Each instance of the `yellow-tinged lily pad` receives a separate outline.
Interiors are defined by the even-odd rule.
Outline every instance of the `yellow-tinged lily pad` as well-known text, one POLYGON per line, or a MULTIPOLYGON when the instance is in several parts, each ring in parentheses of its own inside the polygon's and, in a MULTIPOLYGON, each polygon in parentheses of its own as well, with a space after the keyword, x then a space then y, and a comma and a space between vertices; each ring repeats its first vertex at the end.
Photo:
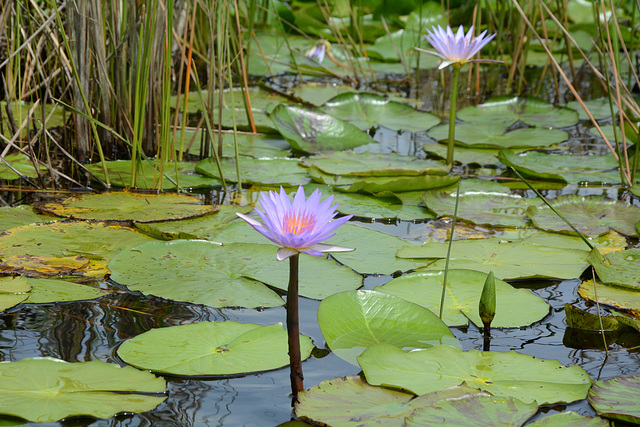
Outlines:
POLYGON ((39 277, 47 277, 57 275, 80 275, 92 277, 102 277, 109 272, 107 265, 111 258, 123 249, 153 239, 128 227, 100 223, 70 222, 66 221, 46 224, 33 224, 7 230, 0 238, 0 271, 23 274, 39 277))
POLYGON ((640 292, 636 289, 611 285, 606 285, 596 281, 594 290, 594 280, 586 280, 581 283, 578 290, 578 294, 583 298, 592 301, 611 306, 624 311, 629 312, 636 316, 640 316, 640 292))
POLYGON ((0 207, 0 233, 8 229, 19 226, 26 225, 38 222, 47 222, 60 220, 57 218, 46 215, 42 215, 35 213, 33 207, 28 205, 21 205, 16 207, 0 207))
POLYGON ((126 192, 111 192, 109 193, 84 195, 70 198, 60 203, 47 203, 39 205, 39 209, 59 216, 80 219, 129 221, 134 220, 140 222, 151 222, 192 218, 215 211, 216 207, 209 205, 203 205, 201 200, 196 197, 176 194, 141 194, 126 192))
POLYGON ((41 279, 22 276, 17 278, 5 277, 0 277, 0 302, 2 299, 1 290, 18 283, 31 290, 27 295, 26 303, 47 303, 86 300, 94 299, 111 292, 87 285, 59 279, 41 279))

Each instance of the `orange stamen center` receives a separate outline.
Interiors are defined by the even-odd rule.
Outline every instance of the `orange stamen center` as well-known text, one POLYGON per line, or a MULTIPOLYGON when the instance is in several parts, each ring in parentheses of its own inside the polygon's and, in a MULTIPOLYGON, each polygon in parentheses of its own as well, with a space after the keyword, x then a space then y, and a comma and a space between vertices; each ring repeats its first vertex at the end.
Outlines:
POLYGON ((301 234, 308 229, 312 227, 313 223, 313 218, 309 214, 303 213, 287 213, 284 218, 283 231, 285 233, 290 232, 296 235, 300 235, 301 234))

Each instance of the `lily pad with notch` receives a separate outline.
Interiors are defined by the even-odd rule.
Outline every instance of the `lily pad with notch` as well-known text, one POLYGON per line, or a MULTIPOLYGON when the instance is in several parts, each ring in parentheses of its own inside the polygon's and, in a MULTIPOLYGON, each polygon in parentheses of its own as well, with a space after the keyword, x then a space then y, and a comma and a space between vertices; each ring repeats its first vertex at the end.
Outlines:
POLYGON ((357 366, 356 358, 368 347, 380 343, 387 343, 407 350, 431 347, 435 345, 447 344, 457 347, 461 346, 449 329, 440 319, 427 308, 389 294, 367 290, 363 291, 348 291, 335 294, 323 300, 318 309, 318 323, 329 348, 339 357, 357 366))
MULTIPOLYGON (((252 184, 292 186, 304 185, 310 182, 306 169, 299 165, 297 159, 285 158, 255 159, 256 158, 242 158, 240 161, 240 170, 242 182, 248 184, 252 184)), ((214 158, 207 158, 197 163, 195 168, 197 172, 207 176, 219 179, 220 175, 214 158)), ((220 160, 224 178, 228 182, 237 182, 237 175, 235 163, 235 159, 224 158, 220 160)))
POLYGON ((610 285, 614 285, 632 288, 640 291, 640 248, 617 251, 602 255, 596 247, 590 253, 587 259, 589 263, 595 270, 600 280, 604 283, 610 285))
MULTIPOLYGON (((454 161, 464 164, 478 164, 482 166, 487 165, 497 165, 500 163, 497 159, 498 150, 494 149, 470 148, 459 146, 455 150, 455 154, 454 161)), ((425 143, 423 146, 423 150, 430 155, 438 157, 442 159, 446 159, 447 151, 447 145, 439 143, 425 143)))
MULTIPOLYGON (((117 353, 125 362, 140 369, 167 374, 187 376, 214 376, 233 375, 271 370, 285 366, 289 364, 287 333, 281 324, 264 326, 251 323, 240 323, 232 321, 207 322, 152 329, 124 342, 118 349, 117 353)), ((314 346, 310 338, 300 334, 300 348, 302 361, 308 358, 314 346)))
MULTIPOLYGON (((562 130, 537 127, 522 128, 509 131, 503 124, 487 122, 483 123, 467 122, 461 122, 456 125, 455 141, 457 145, 469 148, 497 149, 512 148, 528 149, 537 148, 548 148, 569 139, 568 133, 562 130)), ((448 139, 448 125, 439 125, 429 130, 428 135, 435 140, 442 141, 448 139)))
POLYGON ((415 156, 403 156, 393 153, 382 154, 370 153, 341 152, 321 154, 303 159, 301 162, 303 166, 309 167, 313 166, 324 174, 346 176, 368 176, 375 177, 433 175, 446 175, 451 168, 438 161, 421 159, 415 156))

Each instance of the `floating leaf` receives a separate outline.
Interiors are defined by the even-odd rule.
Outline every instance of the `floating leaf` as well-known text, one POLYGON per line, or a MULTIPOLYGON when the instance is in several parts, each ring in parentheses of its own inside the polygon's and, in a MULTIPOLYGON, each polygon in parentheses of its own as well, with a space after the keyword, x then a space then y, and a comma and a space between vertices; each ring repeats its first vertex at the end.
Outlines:
MULTIPOLYGON (((221 184, 219 180, 195 172, 196 163, 190 162, 167 162, 164 166, 164 173, 162 176, 162 189, 176 189, 176 184, 183 188, 194 188, 215 186, 221 184)), ((110 183, 113 187, 131 187, 132 160, 105 161, 110 183)), ((141 189, 158 189, 161 175, 158 168, 149 162, 145 161, 141 163, 141 168, 138 172, 138 180, 136 188, 141 189)), ((103 181, 106 179, 104 173, 102 163, 95 163, 86 166, 92 173, 103 181)))
MULTIPOLYGON (((38 173, 29 157, 21 153, 16 153, 14 154, 9 154, 2 156, 4 161, 0 161, 0 179, 9 180, 14 180, 20 178, 21 176, 32 177, 38 177, 38 173), (19 176, 13 169, 14 169, 21 174, 19 176), (11 167, 6 164, 7 162, 11 167)), ((39 166, 40 171, 46 171, 46 167, 39 166)))
POLYGON ((87 416, 99 418, 110 418, 119 412, 138 413, 152 410, 164 400, 165 381, 149 373, 129 367, 124 367, 95 360, 88 362, 70 363, 57 359, 45 357, 23 359, 16 362, 0 362, 0 413, 23 418, 35 422, 54 422, 64 418, 75 416, 87 416))
POLYGON ((597 292, 597 299, 593 280, 586 280, 581 283, 578 289, 578 293, 581 297, 590 301, 596 302, 618 308, 618 309, 630 312, 636 316, 640 316, 640 293, 637 289, 608 285, 596 282, 597 292))
POLYGON ((438 124, 441 120, 433 114, 417 110, 410 106, 399 102, 391 101, 383 96, 370 93, 364 92, 360 93, 345 93, 338 95, 325 103, 321 110, 326 113, 352 124, 362 130, 382 126, 395 131, 404 130, 415 132, 424 131, 438 124))
MULTIPOLYGON (((266 326, 250 323, 241 323, 230 321, 224 322, 203 322, 150 330, 124 342, 118 349, 118 355, 126 362, 141 369, 168 374, 193 376, 216 375, 230 375, 276 369, 289 364, 287 333, 280 324, 266 326)), ((300 348, 302 360, 308 358, 314 346, 310 338, 300 335, 300 348)))
POLYGON ((125 192, 111 192, 99 194, 90 194, 69 198, 60 203, 46 203, 39 205, 39 209, 63 217, 82 219, 151 222, 169 220, 185 219, 202 215, 215 211, 216 207, 209 205, 203 205, 201 200, 196 197, 176 194, 144 194, 125 192))
MULTIPOLYGON (((88 300, 98 298, 111 292, 83 284, 59 279, 47 279, 27 278, 27 283, 32 286, 29 297, 24 303, 47 303, 88 300)), ((0 283, 4 280, 0 277, 0 283)))
POLYGON ((535 402, 525 403, 517 399, 495 396, 476 396, 438 402, 431 406, 418 409, 406 419, 405 426, 451 425, 479 426, 478 427, 492 425, 519 426, 523 424, 538 411, 538 406, 535 402))
POLYGON ((274 292, 255 280, 241 276, 232 266, 234 262, 229 252, 218 244, 206 241, 175 240, 167 242, 152 241, 122 252, 112 259, 109 265, 112 272, 111 278, 116 282, 126 285, 132 290, 168 299, 208 305, 214 307, 271 307, 285 304, 281 298, 274 292))
MULTIPOLYGON (((569 279, 579 277, 587 266, 585 259, 588 253, 586 250, 556 248, 530 243, 525 240, 513 241, 502 241, 496 238, 477 240, 452 241, 451 257, 448 268, 457 269, 466 269, 482 271, 486 273, 493 271, 496 277, 505 280, 511 280, 529 278, 550 278, 569 279)), ((438 269, 444 269, 448 243, 441 242, 427 243, 420 247, 406 248, 399 250, 397 254, 398 258, 423 259, 427 262, 436 260, 430 267, 438 269)))
POLYGON ((558 413, 541 418, 531 423, 527 424, 527 426, 534 427, 609 427, 610 425, 608 421, 598 417, 585 417, 573 411, 558 413))
POLYGON ((585 330, 598 331, 615 331, 619 329, 618 321, 612 316, 600 316, 587 312, 565 302, 565 306, 564 304, 567 325, 573 328, 585 330))
MULTIPOLYGON (((310 180, 305 168, 299 165, 297 159, 284 158, 266 159, 242 158, 240 162, 241 180, 247 184, 255 184, 283 186, 295 186, 307 184, 310 180)), ((211 177, 219 178, 219 174, 217 166, 213 158, 208 158, 197 163, 196 168, 198 172, 211 177)), ((220 159, 224 177, 227 182, 237 182, 237 177, 235 163, 235 159, 220 159)))
POLYGON ((308 153, 327 151, 337 151, 349 149, 374 142, 369 136, 354 126, 337 118, 314 109, 308 108, 298 105, 287 105, 281 104, 273 110, 271 117, 277 129, 295 150, 308 153))
POLYGON ((599 415, 613 419, 636 424, 640 424, 640 375, 634 375, 636 376, 614 377, 607 380, 600 380, 595 382, 589 391, 588 400, 599 415))
MULTIPOLYGON (((483 326, 478 310, 480 297, 487 274, 478 271, 450 269, 447 276, 446 296, 442 320, 449 326, 467 326, 469 318, 478 328, 483 326)), ((525 326, 540 320, 549 313, 549 306, 543 299, 526 289, 516 289, 504 281, 495 279, 495 284, 497 305, 494 319, 492 323, 492 327, 518 327, 525 326), (527 306, 527 311, 521 308, 527 306)), ((430 310, 434 313, 439 313, 444 271, 429 270, 410 273, 396 278, 382 286, 374 288, 375 291, 386 293, 396 296, 420 305, 430 310)))
MULTIPOLYGON (((500 163, 497 159, 498 150, 494 149, 470 148, 459 146, 455 150, 455 154, 454 161, 464 164, 494 165, 498 165, 500 163)), ((439 157, 446 160, 447 149, 447 145, 438 143, 425 143, 423 146, 423 150, 428 153, 439 157)))
MULTIPOLYGON (((230 132, 221 133, 222 141, 223 157, 235 157, 236 141, 237 142, 239 155, 257 158, 280 158, 287 157, 290 153, 290 144, 283 139, 280 135, 266 134, 239 133, 235 135, 230 132)), ((174 138, 174 145, 178 151, 182 142, 185 153, 196 156, 201 156, 202 152, 202 145, 206 142, 204 138, 206 131, 201 129, 196 130, 192 129, 184 129, 184 136, 182 136, 183 129, 179 129, 174 138)), ((215 144, 217 144, 218 134, 214 138, 215 144)), ((173 168, 173 163, 168 164, 173 168)), ((180 179, 184 179, 181 175, 180 179)))
POLYGON ((355 247, 355 251, 349 252, 332 253, 333 258, 362 274, 391 274, 397 271, 403 272, 428 264, 423 260, 412 260, 396 258, 396 253, 398 249, 411 245, 418 246, 418 242, 410 242, 394 236, 350 223, 348 223, 340 227, 338 234, 326 241, 330 244, 349 247, 355 247))
MULTIPOLYGON (((556 129, 538 128, 522 128, 507 132, 506 126, 502 124, 486 123, 463 122, 456 125, 455 141, 459 144, 466 147, 481 148, 543 148, 558 144, 569 139, 569 135, 564 131, 556 129)), ((440 125, 429 130, 428 135, 432 138, 441 141, 448 139, 448 125, 440 125)))
POLYGON ((6 277, 0 277, 0 312, 1 312, 15 306, 24 301, 30 296, 31 286, 25 277, 12 278, 6 277))
POLYGON ((0 233, 14 227, 40 222, 46 222, 57 221, 58 219, 54 217, 39 214, 35 213, 32 206, 26 205, 21 205, 16 207, 0 207, 0 233))
POLYGON ((369 153, 359 153, 340 151, 335 153, 321 154, 303 159, 302 164, 307 167, 313 166, 325 174, 331 175, 354 176, 413 176, 429 174, 436 175, 446 175, 450 168, 437 161, 421 159, 415 156, 401 156, 394 153, 383 154, 369 153))
MULTIPOLYGON (((597 236, 612 229, 629 236, 638 236, 635 225, 640 219, 640 208, 624 202, 595 195, 589 196, 580 196, 572 194, 557 197, 550 201, 551 205, 582 233, 588 236, 597 236)), ((537 228, 552 231, 573 234, 573 230, 548 207, 542 205, 538 207, 533 206, 527 209, 527 214, 537 228)))
POLYGON ((108 225, 104 223, 69 222, 56 222, 47 224, 33 224, 8 230, 0 238, 0 270, 42 277, 59 275, 80 275, 94 277, 102 277, 109 272, 107 267, 108 261, 124 248, 129 248, 143 242, 151 240, 151 238, 130 228, 118 225, 108 225))
POLYGON ((510 126, 518 120, 532 126, 552 128, 559 128, 572 126, 578 123, 578 113, 572 109, 561 107, 556 107, 547 102, 535 97, 514 97, 506 95, 493 98, 484 103, 477 106, 471 106, 464 108, 457 112, 457 118, 466 122, 472 122, 476 124, 495 123, 510 126))
POLYGON ((444 345, 407 353, 389 344, 378 344, 367 349, 358 359, 368 382, 373 385, 384 385, 405 389, 417 394, 423 394, 460 384, 464 380, 471 388, 478 388, 497 396, 512 397, 527 403, 537 401, 540 405, 584 399, 591 384, 591 380, 585 370, 578 366, 564 367, 559 361, 537 358, 510 351, 506 353, 472 350, 464 351, 444 345))
POLYGON ((356 357, 369 346, 379 343, 385 343, 406 349, 427 348, 438 344, 460 345, 446 325, 434 314, 424 307, 388 294, 372 291, 349 291, 332 295, 321 302, 318 311, 318 322, 328 346, 336 355, 352 364, 357 365, 356 357))
POLYGON ((623 250, 610 253, 603 256, 597 249, 592 250, 586 260, 593 266, 601 281, 606 284, 610 284, 640 289, 640 263, 638 262, 640 258, 640 249, 636 248, 635 249, 623 250))
MULTIPOLYGON (((493 226, 514 227, 525 227, 528 223, 528 219, 525 214, 528 207, 532 205, 538 206, 542 203, 537 199, 530 199, 511 194, 492 193, 469 191, 460 194, 457 213, 458 218, 477 224, 493 226)), ((439 216, 454 216, 456 201, 456 194, 442 191, 438 192, 429 191, 423 194, 422 199, 427 208, 439 216)))
MULTIPOLYGON (((611 100, 607 97, 600 98, 583 101, 587 109, 596 120, 601 120, 610 119, 612 116, 612 109, 614 115, 618 113, 618 108, 615 103, 610 101, 611 100)), ((590 120, 590 119, 581 104, 577 101, 570 101, 566 106, 578 112, 579 116, 579 120, 590 120)))
MULTIPOLYGON (((413 204, 409 201, 405 202, 400 198, 385 198, 387 194, 369 195, 354 193, 349 193, 333 192, 334 198, 334 203, 339 203, 338 211, 343 214, 352 214, 357 217, 363 217, 379 219, 384 218, 395 218, 403 220, 414 220, 431 218, 433 215, 424 207, 413 204)), ((322 194, 329 194, 332 192, 327 192, 323 191, 322 194)))
POLYGON ((502 150, 498 157, 502 163, 516 169, 525 176, 545 180, 560 182, 565 182, 569 184, 600 183, 620 183, 620 173, 616 169, 618 165, 613 155, 609 154, 601 156, 590 155, 551 154, 536 152, 527 152, 519 156, 508 150, 502 150))

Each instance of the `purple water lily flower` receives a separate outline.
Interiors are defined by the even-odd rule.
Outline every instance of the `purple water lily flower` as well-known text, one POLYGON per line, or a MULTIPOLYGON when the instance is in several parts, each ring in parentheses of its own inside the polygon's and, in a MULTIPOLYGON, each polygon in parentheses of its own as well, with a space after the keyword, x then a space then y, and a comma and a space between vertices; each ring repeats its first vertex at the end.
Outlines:
POLYGON ((306 57, 310 59, 315 59, 317 62, 322 63, 324 59, 328 44, 327 40, 323 40, 318 43, 310 50, 306 53, 306 57))
POLYGON ((350 248, 320 243, 335 235, 334 231, 350 219, 351 215, 332 220, 337 214, 336 209, 338 204, 331 206, 333 195, 320 203, 321 195, 317 188, 306 201, 304 190, 301 185, 297 190, 292 204, 281 186, 279 195, 276 191, 260 192, 259 201, 265 212, 255 209, 263 222, 262 223, 246 215, 237 213, 237 215, 270 240, 280 246, 277 252, 277 259, 281 261, 301 252, 315 256, 322 256, 322 252, 341 252, 354 250, 350 248))
POLYGON ((473 25, 465 35, 463 27, 461 25, 455 35, 450 26, 446 26, 446 30, 439 26, 436 29, 435 25, 432 30, 426 29, 427 33, 426 38, 437 51, 435 52, 419 49, 418 50, 435 55, 443 59, 443 61, 437 69, 442 69, 452 64, 458 63, 462 65, 468 62, 499 62, 501 61, 470 59, 475 55, 497 35, 495 33, 486 37, 487 31, 483 31, 479 36, 473 38, 473 25))

